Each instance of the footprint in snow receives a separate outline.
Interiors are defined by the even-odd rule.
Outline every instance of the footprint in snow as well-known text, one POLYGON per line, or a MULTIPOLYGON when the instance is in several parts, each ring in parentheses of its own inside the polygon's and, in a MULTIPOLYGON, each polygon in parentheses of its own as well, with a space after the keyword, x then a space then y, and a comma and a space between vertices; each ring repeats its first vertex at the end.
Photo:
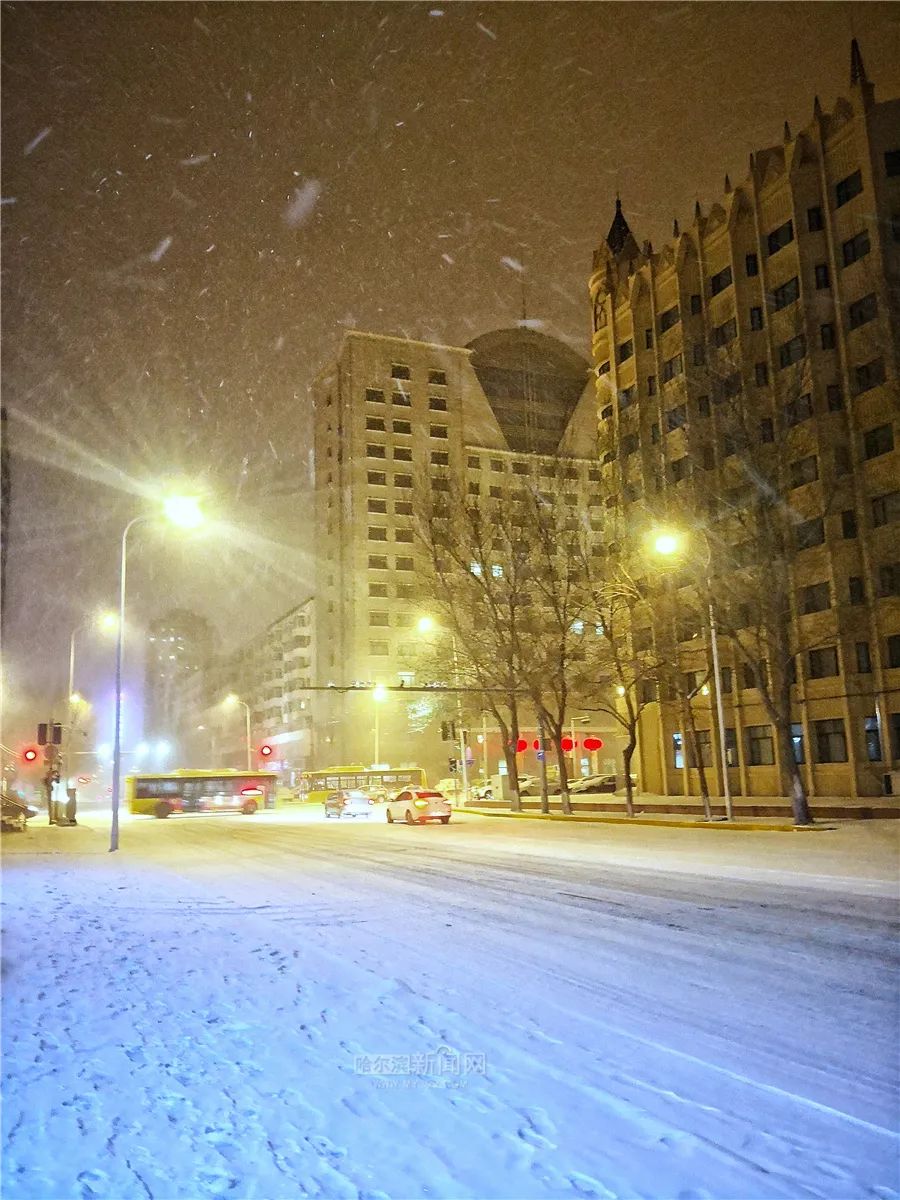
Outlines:
POLYGON ((196 1178, 202 1189, 198 1195, 202 1197, 208 1197, 221 1196, 226 1194, 238 1185, 238 1179, 225 1172, 207 1168, 198 1172, 196 1178))
POLYGON ((109 1178, 102 1170, 90 1169, 82 1172, 76 1177, 81 1189, 82 1200, 91 1200, 95 1197, 103 1197, 109 1195, 109 1178))
POLYGON ((578 1194, 586 1197, 595 1198, 599 1200, 618 1200, 617 1194, 598 1181, 582 1173, 574 1172, 568 1176, 569 1181, 578 1194))

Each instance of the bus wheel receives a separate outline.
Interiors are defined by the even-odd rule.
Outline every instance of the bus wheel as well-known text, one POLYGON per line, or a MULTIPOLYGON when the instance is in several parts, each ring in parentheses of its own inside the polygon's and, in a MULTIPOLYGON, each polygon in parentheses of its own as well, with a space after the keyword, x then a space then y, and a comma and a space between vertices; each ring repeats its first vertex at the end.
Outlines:
POLYGON ((257 801, 250 799, 243 804, 241 812, 245 815, 252 815, 256 813, 258 808, 257 801))
POLYGON ((167 801, 159 801, 155 807, 155 816, 159 819, 164 819, 168 817, 172 811, 172 807, 167 801))
POLYGON ((392 813, 390 809, 387 809, 386 815, 387 823, 394 823, 394 819, 392 813))

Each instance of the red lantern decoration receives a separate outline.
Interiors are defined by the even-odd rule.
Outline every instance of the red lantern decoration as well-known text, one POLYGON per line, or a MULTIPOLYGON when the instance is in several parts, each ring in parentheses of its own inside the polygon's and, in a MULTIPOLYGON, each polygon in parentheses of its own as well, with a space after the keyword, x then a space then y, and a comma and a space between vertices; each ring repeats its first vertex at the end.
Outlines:
POLYGON ((539 739, 534 739, 532 746, 535 751, 537 751, 541 748, 541 744, 539 739))
POLYGON ((571 752, 577 744, 570 736, 563 736, 561 739, 561 749, 565 752, 571 752))
POLYGON ((517 741, 516 745, 516 749, 517 753, 521 753, 527 750, 528 746, 528 743, 526 739, 520 737, 517 741))
POLYGON ((600 738, 593 736, 585 737, 583 744, 586 751, 596 751, 602 748, 604 743, 600 738))

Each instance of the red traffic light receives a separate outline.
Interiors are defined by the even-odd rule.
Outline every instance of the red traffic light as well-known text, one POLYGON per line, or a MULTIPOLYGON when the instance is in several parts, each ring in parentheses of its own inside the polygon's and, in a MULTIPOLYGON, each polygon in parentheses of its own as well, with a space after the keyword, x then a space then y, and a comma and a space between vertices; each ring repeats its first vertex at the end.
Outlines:
POLYGON ((22 751, 22 760, 27 764, 32 764, 37 761, 39 754, 37 747, 29 746, 22 751))
POLYGON ((590 736, 585 738, 583 743, 584 747, 587 751, 595 751, 601 749, 603 746, 603 742, 601 738, 590 736))
POLYGON ((273 747, 268 744, 264 744, 260 747, 259 752, 260 756, 264 758, 269 758, 273 753, 273 747))

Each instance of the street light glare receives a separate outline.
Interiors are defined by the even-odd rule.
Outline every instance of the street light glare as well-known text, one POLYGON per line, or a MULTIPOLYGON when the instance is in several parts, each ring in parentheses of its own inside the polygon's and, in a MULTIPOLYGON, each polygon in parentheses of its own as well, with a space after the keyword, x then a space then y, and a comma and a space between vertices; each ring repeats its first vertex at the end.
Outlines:
POLYGON ((97 624, 100 630, 104 632, 115 632, 118 627, 118 618, 117 614, 111 611, 105 611, 98 616, 97 620, 97 624))
POLYGON ((654 545, 656 552, 662 555, 671 555, 677 552, 679 545, 679 541, 678 537, 670 533, 664 533, 657 536, 655 540, 654 545))
POLYGON ((225 696, 222 702, 223 706, 229 707, 233 707, 238 703, 239 699, 235 693, 230 693, 225 696))
POLYGON ((380 702, 387 698, 387 689, 381 684, 376 684, 372 691, 373 700, 380 702))
POLYGON ((196 528, 204 523, 204 517, 197 498, 189 496, 170 496, 165 499, 163 503, 164 514, 169 521, 182 528, 189 529, 196 528))
POLYGON ((73 692, 70 696, 70 703, 72 706, 76 706, 80 705, 83 701, 82 697, 78 692, 73 692))
POLYGON ((428 616, 422 616, 417 623, 418 630, 423 633, 431 631, 434 627, 434 620, 428 616))

